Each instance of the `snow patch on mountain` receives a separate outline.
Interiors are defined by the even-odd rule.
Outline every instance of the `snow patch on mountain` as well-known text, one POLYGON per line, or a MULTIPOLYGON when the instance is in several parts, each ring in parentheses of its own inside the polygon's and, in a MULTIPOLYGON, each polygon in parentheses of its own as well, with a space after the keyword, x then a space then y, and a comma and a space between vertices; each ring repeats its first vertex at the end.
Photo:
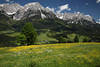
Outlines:
POLYGON ((16 13, 17 12, 11 12, 13 13, 9 12, 10 13, 7 12, 8 15, 12 15, 16 13))

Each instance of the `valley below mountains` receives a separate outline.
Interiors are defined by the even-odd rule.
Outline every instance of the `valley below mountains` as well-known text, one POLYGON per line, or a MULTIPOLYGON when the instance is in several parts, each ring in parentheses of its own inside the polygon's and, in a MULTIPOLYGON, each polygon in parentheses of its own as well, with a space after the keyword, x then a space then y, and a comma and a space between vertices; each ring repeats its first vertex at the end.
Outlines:
POLYGON ((20 5, 16 3, 12 4, 0 4, 0 47, 5 46, 16 46, 16 39, 19 34, 20 36, 21 31, 23 27, 26 23, 32 23, 35 29, 38 34, 38 35, 37 39, 36 44, 40 44, 55 43, 65 43, 82 42, 100 42, 100 24, 96 23, 94 19, 91 16, 82 14, 83 13, 76 12, 78 13, 56 13, 52 11, 47 8, 43 7, 40 3, 36 2, 32 2, 34 3, 29 3, 23 6, 20 5))

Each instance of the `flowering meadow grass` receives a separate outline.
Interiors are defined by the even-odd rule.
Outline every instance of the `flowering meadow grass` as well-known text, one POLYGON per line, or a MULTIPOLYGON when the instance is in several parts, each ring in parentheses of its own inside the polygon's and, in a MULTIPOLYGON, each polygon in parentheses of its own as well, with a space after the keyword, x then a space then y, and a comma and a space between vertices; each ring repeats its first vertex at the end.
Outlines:
POLYGON ((100 67, 100 43, 60 43, 56 44, 52 44, 38 45, 23 46, 15 47, 8 47, 0 48, 0 67, 100 67))

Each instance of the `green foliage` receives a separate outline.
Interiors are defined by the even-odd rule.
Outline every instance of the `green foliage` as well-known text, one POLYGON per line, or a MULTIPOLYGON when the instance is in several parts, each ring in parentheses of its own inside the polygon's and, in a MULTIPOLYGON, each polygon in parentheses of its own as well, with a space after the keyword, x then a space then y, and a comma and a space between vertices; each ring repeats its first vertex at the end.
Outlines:
POLYGON ((74 39, 74 42, 79 42, 79 39, 77 35, 76 35, 74 39))
POLYGON ((57 42, 56 38, 53 38, 49 36, 51 35, 50 32, 42 32, 44 33, 40 33, 37 37, 38 43, 36 44, 41 44, 52 43, 56 43, 57 42))
POLYGON ((74 40, 77 35, 78 34, 71 33, 73 34, 67 34, 68 39, 70 42, 74 42, 74 40))
POLYGON ((89 42, 90 40, 90 38, 86 37, 83 39, 83 42, 89 42))
POLYGON ((0 47, 5 47, 12 46, 16 46, 16 37, 19 36, 20 33, 19 32, 15 32, 12 30, 7 30, 3 31, 0 31, 0 47))
POLYGON ((23 28, 22 30, 22 34, 24 34, 26 38, 26 41, 27 45, 30 45, 34 44, 37 38, 37 33, 34 28, 32 24, 33 23, 26 23, 23 28))
POLYGON ((90 42, 91 40, 92 39, 87 36, 85 36, 73 33, 72 34, 70 33, 71 34, 63 33, 55 33, 55 35, 48 34, 50 35, 48 36, 51 36, 57 39, 59 41, 57 42, 63 43, 67 42, 67 43, 80 42, 90 42))
POLYGON ((91 40, 92 39, 86 36, 79 36, 79 42, 90 42, 91 40))
POLYGON ((63 37, 59 37, 58 40, 58 42, 62 43, 66 43, 67 41, 67 39, 63 37))
POLYGON ((20 34, 17 38, 17 43, 15 44, 20 45, 25 45, 26 43, 26 36, 24 34, 20 34))

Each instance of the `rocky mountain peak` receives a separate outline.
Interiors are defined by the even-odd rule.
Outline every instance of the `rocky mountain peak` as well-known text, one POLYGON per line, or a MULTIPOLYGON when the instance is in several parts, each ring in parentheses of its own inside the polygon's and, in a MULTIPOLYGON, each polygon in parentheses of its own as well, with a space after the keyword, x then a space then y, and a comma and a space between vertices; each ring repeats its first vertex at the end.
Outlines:
POLYGON ((77 24, 78 22, 80 22, 80 24, 83 24, 83 21, 88 21, 92 23, 95 23, 93 19, 90 15, 85 15, 79 12, 76 12, 76 13, 60 13, 55 15, 56 15, 59 19, 65 20, 65 21, 69 21, 69 23, 76 23, 77 24), (70 20, 70 21, 69 20, 70 20))
POLYGON ((15 14, 19 9, 24 8, 22 6, 16 3, 12 4, 1 4, 2 9, 6 14, 11 15, 15 14))
POLYGON ((30 3, 23 5, 25 6, 22 6, 16 3, 12 4, 1 4, 0 7, 0 11, 4 11, 5 15, 10 16, 12 16, 14 20, 19 20, 24 18, 25 20, 25 18, 34 17, 38 16, 38 18, 43 18, 41 19, 48 18, 52 18, 56 17, 54 13, 52 11, 48 10, 42 6, 39 2, 32 2, 34 3, 30 3))
POLYGON ((39 2, 32 2, 34 3, 29 3, 25 5, 24 4, 24 9, 27 11, 29 9, 33 10, 37 10, 42 9, 43 11, 44 7, 42 5, 41 6, 39 2))

